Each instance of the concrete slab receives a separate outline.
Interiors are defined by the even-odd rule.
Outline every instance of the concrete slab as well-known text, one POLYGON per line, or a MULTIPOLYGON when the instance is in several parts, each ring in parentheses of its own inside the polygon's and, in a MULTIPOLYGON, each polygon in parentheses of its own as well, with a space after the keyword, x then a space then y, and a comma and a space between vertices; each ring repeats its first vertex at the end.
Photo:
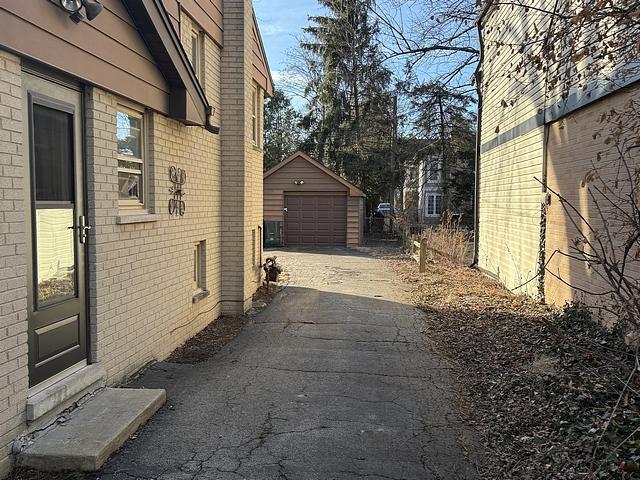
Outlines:
POLYGON ((29 443, 16 456, 16 464, 45 471, 61 471, 65 470, 88 471, 98 470, 109 457, 116 450, 166 402, 166 392, 161 389, 130 389, 106 388, 84 404, 69 414, 66 419, 29 443))
POLYGON ((479 478, 476 465, 479 460, 474 432, 466 427, 455 409, 455 379, 446 361, 431 348, 429 339, 424 335, 423 313, 414 308, 405 286, 383 259, 348 249, 326 249, 319 252, 273 251, 290 275, 289 286, 277 295, 272 304, 251 319, 238 337, 208 361, 192 365, 162 362, 151 367, 135 384, 149 388, 166 388, 171 408, 163 409, 103 467, 100 480, 156 479, 161 480, 280 480, 284 479, 309 480, 399 479, 410 480, 474 480, 479 478))
POLYGON ((32 422, 52 411, 59 408, 63 409, 69 406, 69 402, 73 402, 79 396, 86 393, 90 393, 104 386, 105 372, 100 364, 88 365, 64 379, 50 386, 38 393, 28 398, 26 407, 27 420, 32 422))

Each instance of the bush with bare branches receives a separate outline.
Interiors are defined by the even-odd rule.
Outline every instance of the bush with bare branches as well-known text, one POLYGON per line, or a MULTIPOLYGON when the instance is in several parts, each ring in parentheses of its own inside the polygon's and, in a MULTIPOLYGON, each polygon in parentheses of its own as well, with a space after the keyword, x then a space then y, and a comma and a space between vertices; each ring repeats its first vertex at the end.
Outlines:
POLYGON ((466 228, 462 226, 462 217, 455 218, 449 211, 444 213, 443 218, 440 224, 434 228, 428 228, 423 230, 421 237, 427 240, 427 247, 430 257, 439 261, 445 261, 461 265, 468 264, 468 257, 470 241, 472 237, 472 233, 466 228))

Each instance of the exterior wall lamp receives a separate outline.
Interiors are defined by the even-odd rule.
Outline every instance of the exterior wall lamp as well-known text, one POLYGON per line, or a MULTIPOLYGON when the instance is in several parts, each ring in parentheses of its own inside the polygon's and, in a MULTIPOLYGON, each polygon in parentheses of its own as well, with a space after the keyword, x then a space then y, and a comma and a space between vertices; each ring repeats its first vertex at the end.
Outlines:
POLYGON ((59 0, 60 5, 64 10, 70 14, 70 19, 76 23, 78 23, 85 18, 81 12, 81 8, 85 7, 86 18, 90 21, 94 20, 103 10, 103 6, 98 1, 84 0, 59 0))
POLYGON ((294 180, 293 184, 294 183, 296 185, 304 185, 304 180, 294 180))

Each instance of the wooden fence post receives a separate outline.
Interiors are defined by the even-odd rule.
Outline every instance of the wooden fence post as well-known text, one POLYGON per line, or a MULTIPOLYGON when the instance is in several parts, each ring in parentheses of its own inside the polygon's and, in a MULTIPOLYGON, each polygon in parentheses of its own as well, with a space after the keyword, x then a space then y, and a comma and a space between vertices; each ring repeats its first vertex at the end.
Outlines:
POLYGON ((426 270, 427 252, 427 239, 423 237, 420 241, 419 262, 419 272, 423 274, 426 270))

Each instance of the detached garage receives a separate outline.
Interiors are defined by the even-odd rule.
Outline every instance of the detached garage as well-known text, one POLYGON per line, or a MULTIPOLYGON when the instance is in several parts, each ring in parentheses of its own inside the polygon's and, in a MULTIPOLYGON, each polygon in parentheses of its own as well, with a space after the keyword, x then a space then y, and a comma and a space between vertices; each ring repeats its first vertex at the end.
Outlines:
POLYGON ((264 174, 264 216, 265 228, 264 237, 266 246, 289 246, 294 247, 317 246, 357 246, 362 243, 364 214, 364 193, 352 184, 304 153, 297 152, 264 174))

